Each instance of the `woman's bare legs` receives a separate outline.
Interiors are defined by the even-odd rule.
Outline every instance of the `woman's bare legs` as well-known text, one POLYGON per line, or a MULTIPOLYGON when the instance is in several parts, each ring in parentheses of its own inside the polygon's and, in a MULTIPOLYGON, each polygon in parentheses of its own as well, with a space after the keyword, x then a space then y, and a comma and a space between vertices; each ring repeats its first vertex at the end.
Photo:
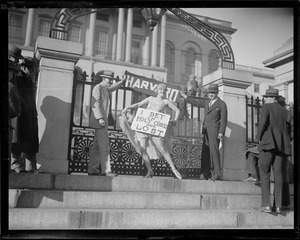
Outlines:
POLYGON ((174 174, 178 179, 182 179, 182 177, 181 175, 175 167, 175 166, 172 160, 170 153, 165 149, 164 145, 164 141, 160 138, 153 138, 153 141, 156 146, 170 166, 174 174))
POLYGON ((147 173, 144 177, 148 178, 153 176, 154 174, 154 173, 151 166, 150 159, 150 158, 146 151, 146 145, 148 142, 148 138, 143 136, 139 136, 138 138, 140 146, 141 154, 141 155, 143 159, 147 169, 147 173))

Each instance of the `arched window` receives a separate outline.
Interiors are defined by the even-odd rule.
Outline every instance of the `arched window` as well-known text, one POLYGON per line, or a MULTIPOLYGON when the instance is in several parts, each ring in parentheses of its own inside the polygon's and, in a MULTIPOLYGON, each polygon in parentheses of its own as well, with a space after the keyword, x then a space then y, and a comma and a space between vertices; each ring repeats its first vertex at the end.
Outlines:
POLYGON ((188 48, 186 52, 186 72, 185 74, 186 76, 195 75, 195 69, 196 57, 196 53, 194 49, 192 48, 188 48))
POLYGON ((209 58, 209 73, 211 73, 217 70, 218 70, 220 62, 220 58, 218 54, 214 51, 212 51, 211 53, 210 51, 209 58))
POLYGON ((174 82, 174 72, 175 56, 174 54, 175 50, 174 46, 170 43, 167 43, 166 46, 166 53, 165 66, 168 70, 168 82, 174 82))

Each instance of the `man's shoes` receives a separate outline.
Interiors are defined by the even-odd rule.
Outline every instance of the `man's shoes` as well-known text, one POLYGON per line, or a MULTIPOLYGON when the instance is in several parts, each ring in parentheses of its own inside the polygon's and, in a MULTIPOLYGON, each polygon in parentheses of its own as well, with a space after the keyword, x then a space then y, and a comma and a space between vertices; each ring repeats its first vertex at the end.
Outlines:
POLYGON ((207 178, 204 178, 206 177, 202 174, 201 173, 199 179, 202 180, 207 180, 207 178))
POLYGON ((101 174, 101 176, 115 177, 119 175, 111 172, 107 172, 109 173, 101 174))
POLYGON ((207 180, 212 181, 213 181, 213 182, 217 180, 220 180, 220 177, 212 177, 207 180))
POLYGON ((277 206, 275 210, 276 214, 280 214, 281 213, 281 209, 278 207, 277 206))
POLYGON ((271 213, 272 212, 272 208, 269 206, 265 206, 267 207, 261 207, 259 210, 259 211, 267 213, 271 213))
POLYGON ((247 178, 242 180, 244 182, 258 182, 258 179, 251 176, 247 178))

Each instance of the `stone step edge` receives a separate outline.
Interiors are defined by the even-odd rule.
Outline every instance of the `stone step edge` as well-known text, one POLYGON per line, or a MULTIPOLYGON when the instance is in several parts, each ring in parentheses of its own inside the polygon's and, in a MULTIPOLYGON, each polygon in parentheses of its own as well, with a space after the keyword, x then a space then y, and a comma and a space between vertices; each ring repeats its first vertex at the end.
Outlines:
MULTIPOLYGON (((48 174, 46 175, 32 174, 29 177, 29 174, 21 175, 11 174, 10 181, 10 189, 52 189, 61 190, 78 189, 82 190, 87 189, 90 191, 123 191, 122 188, 126 191, 139 191, 143 190, 146 192, 183 192, 192 193, 190 192, 198 193, 208 191, 205 193, 212 193, 210 188, 215 189, 219 193, 224 191, 219 189, 225 184, 231 183, 240 189, 247 188, 251 194, 256 194, 260 192, 259 186, 254 185, 253 183, 249 183, 233 181, 222 181, 212 182, 204 181, 203 185, 209 187, 205 190, 197 187, 198 183, 201 180, 183 180, 173 179, 175 180, 167 179, 141 179, 142 182, 133 187, 132 184, 137 178, 127 177, 129 178, 124 178, 120 181, 121 178, 117 179, 109 177, 93 176, 79 176, 83 178, 81 182, 78 180, 78 176, 60 175, 52 175, 48 174), (89 179, 89 184, 84 182, 85 179, 89 179), (187 191, 185 191, 185 186, 189 186, 187 191), (194 186, 196 187, 195 191, 192 190, 194 186), (213 184, 216 184, 220 186, 214 186, 213 184), (241 188, 241 184, 245 185, 241 188)), ((290 191, 290 195, 294 194, 294 184, 289 184, 290 191)), ((272 189, 275 184, 271 184, 272 189)), ((235 187, 232 186, 228 188, 235 187)))
POLYGON ((142 209, 133 210, 125 209, 101 209, 97 210, 93 209, 78 209, 74 210, 64 209, 55 210, 43 209, 9 209, 9 224, 11 230, 50 229, 134 229, 167 229, 190 228, 204 229, 205 228, 233 228, 240 229, 245 227, 258 228, 277 228, 284 227, 293 229, 294 225, 294 213, 290 212, 283 215, 276 215, 264 213, 256 211, 242 210, 235 211, 229 210, 175 210, 164 210, 142 209))

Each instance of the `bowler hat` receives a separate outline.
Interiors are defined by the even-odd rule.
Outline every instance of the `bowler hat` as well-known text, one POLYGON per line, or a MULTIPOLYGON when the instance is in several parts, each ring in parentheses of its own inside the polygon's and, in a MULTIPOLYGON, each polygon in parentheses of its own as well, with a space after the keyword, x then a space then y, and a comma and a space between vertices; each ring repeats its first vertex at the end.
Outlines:
POLYGON ((266 92, 266 94, 262 96, 265 98, 268 97, 280 97, 279 92, 279 90, 277 89, 267 89, 266 92))
POLYGON ((23 58, 20 63, 20 66, 25 66, 30 68, 31 66, 31 68, 35 66, 36 64, 36 62, 34 58, 30 57, 27 57, 27 56, 23 58))
POLYGON ((208 93, 218 93, 219 92, 218 88, 218 84, 210 84, 208 87, 208 93))
POLYGON ((103 70, 99 72, 99 75, 97 74, 99 77, 104 77, 108 78, 115 79, 114 76, 114 72, 113 72, 109 70, 103 70))
POLYGON ((15 46, 16 45, 10 44, 9 43, 8 54, 9 55, 11 56, 19 59, 23 59, 23 56, 21 54, 22 50, 15 46))

